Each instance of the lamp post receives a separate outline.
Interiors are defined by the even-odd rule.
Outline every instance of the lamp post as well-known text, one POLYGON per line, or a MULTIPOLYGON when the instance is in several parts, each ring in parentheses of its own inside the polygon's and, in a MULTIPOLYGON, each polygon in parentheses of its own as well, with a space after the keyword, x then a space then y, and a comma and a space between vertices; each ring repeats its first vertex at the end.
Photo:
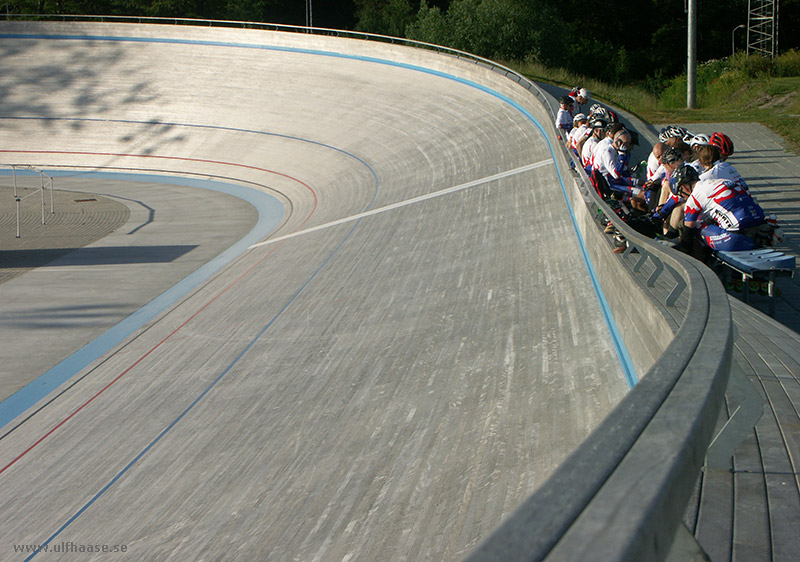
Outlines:
POLYGON ((746 27, 744 24, 740 24, 732 30, 732 55, 735 54, 735 31, 742 29, 746 27))
POLYGON ((696 105, 696 35, 697 13, 697 0, 688 0, 687 9, 688 19, 687 32, 687 109, 695 109, 696 105))

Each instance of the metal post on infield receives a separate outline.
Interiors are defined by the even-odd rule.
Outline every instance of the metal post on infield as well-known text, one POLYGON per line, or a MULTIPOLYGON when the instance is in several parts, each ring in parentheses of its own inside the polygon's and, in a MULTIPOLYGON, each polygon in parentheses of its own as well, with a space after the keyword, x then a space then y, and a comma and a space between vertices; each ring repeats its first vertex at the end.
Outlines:
POLYGON ((41 224, 45 226, 45 193, 44 178, 40 172, 41 186, 41 224))
POLYGON ((15 193, 16 209, 16 238, 20 238, 20 206, 21 200, 15 193))
POLYGON ((687 109, 694 109, 696 106, 696 33, 697 11, 696 0, 688 0, 688 6, 687 10, 688 14, 687 57, 687 109))

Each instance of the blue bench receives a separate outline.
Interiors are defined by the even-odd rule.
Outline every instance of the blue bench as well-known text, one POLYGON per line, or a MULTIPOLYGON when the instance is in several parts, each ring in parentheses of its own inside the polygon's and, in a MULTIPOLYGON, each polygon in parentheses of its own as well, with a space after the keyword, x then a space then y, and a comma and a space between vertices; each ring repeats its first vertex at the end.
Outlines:
MULTIPOLYGON (((743 302, 748 302, 750 280, 763 281, 768 281, 769 315, 774 316, 775 309, 774 300, 774 282, 777 277, 792 277, 796 266, 795 256, 765 248, 746 251, 715 251, 713 255, 716 260, 728 268, 741 274, 743 285, 743 302)), ((726 274, 724 281, 727 285, 728 278, 726 274)))

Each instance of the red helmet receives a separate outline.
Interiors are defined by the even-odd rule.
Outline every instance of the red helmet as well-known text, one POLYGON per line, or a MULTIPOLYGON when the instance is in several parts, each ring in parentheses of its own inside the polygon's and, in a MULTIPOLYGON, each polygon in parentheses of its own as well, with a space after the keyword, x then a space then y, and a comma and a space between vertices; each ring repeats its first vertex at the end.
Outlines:
POLYGON ((722 158, 726 158, 734 153, 734 145, 732 140, 726 135, 724 133, 714 132, 711 136, 708 144, 719 149, 722 158))

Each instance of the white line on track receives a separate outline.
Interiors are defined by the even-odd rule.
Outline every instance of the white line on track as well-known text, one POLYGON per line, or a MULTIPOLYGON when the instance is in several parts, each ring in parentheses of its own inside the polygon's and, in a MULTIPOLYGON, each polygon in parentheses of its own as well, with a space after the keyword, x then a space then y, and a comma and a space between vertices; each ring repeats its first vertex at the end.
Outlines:
POLYGON ((299 231, 253 244, 248 248, 251 249, 307 234, 342 224, 359 220, 363 218, 417 203, 480 185, 515 175, 554 163, 551 158, 543 161, 527 165, 469 182, 437 191, 382 207, 371 210, 299 231))

